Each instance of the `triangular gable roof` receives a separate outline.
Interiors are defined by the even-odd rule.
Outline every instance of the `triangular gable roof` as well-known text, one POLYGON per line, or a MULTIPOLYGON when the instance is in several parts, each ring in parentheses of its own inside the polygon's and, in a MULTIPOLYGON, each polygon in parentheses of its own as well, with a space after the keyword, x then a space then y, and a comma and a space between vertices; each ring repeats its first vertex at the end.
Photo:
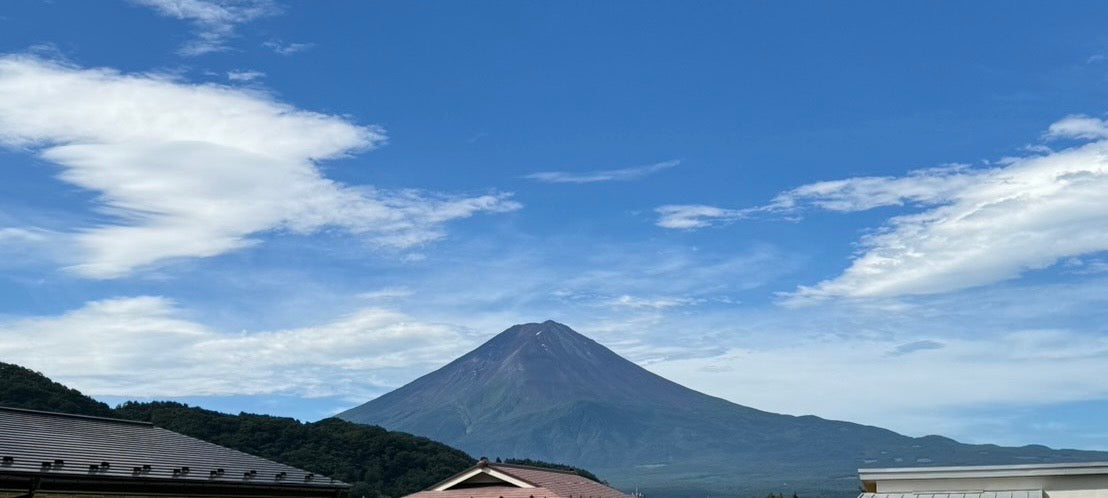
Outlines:
POLYGON ((423 491, 410 495, 405 498, 629 498, 628 496, 612 488, 571 472, 524 466, 505 464, 491 464, 484 460, 476 465, 423 491))
POLYGON ((469 483, 479 483, 485 485, 494 485, 499 482, 502 485, 519 488, 533 488, 538 487, 531 483, 490 466, 486 462, 485 466, 480 464, 450 478, 443 482, 432 487, 430 490, 437 491, 447 491, 453 488, 459 488, 469 483))

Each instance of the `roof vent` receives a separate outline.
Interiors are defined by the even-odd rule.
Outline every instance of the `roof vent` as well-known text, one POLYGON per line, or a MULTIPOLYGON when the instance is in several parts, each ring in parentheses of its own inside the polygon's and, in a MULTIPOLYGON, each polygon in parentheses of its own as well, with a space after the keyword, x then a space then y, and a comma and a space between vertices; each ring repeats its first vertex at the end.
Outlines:
POLYGON ((104 470, 108 470, 110 467, 110 463, 107 461, 102 461, 99 466, 100 466, 100 468, 104 470))
POLYGON ((282 472, 277 473, 275 476, 275 480, 279 481, 284 479, 287 475, 287 473, 282 471, 282 472))
POLYGON ((41 470, 50 470, 52 466, 52 462, 46 461, 45 461, 41 463, 41 470))
POLYGON ((135 474, 141 473, 142 471, 142 467, 140 466, 136 466, 132 468, 132 472, 135 474))
POLYGON ((181 469, 182 474, 187 474, 191 471, 190 467, 186 466, 182 466, 181 469))
POLYGON ((215 470, 211 470, 209 474, 210 479, 211 478, 213 478, 217 477, 217 471, 215 470))
POLYGON ((148 473, 152 471, 152 466, 148 464, 146 464, 142 466, 142 472, 144 473, 148 473))
POLYGON ((62 459, 55 459, 53 462, 54 466, 60 467, 64 465, 64 460, 62 459))
POLYGON ((2 465, 12 465, 14 462, 14 457, 10 456, 5 456, 3 457, 2 458, 2 465))
POLYGON ((180 469, 176 468, 175 467, 172 471, 172 477, 181 477, 182 472, 181 471, 180 469))
POLYGON ((94 464, 90 464, 88 470, 91 473, 95 473, 99 470, 99 466, 94 464))
POLYGON ((314 478, 314 474, 313 473, 309 473, 304 476, 304 480, 306 481, 310 481, 314 478))

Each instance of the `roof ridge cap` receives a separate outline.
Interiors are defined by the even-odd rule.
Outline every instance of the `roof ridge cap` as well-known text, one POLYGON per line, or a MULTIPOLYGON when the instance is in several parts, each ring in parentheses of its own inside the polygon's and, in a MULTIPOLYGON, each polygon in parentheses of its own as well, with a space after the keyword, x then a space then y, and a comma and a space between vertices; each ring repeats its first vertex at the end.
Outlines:
POLYGON ((497 463, 490 463, 489 467, 504 467, 527 470, 533 470, 557 473, 578 476, 584 478, 584 476, 582 476, 575 471, 545 467, 533 466, 519 464, 497 463))
POLYGON ((0 405, 0 410, 30 414, 92 420, 114 423, 138 425, 152 427, 154 427, 154 423, 145 421, 106 417, 78 414, 59 412, 32 409, 4 406, 0 405))

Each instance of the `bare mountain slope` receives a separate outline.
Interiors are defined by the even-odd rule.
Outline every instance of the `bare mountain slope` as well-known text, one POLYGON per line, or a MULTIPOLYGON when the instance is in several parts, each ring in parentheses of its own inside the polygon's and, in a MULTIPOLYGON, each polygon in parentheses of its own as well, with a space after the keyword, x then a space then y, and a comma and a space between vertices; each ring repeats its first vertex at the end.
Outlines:
POLYGON ((656 495, 701 495, 705 493, 762 496, 771 491, 845 496, 857 490, 856 468, 882 466, 1020 463, 1108 460, 1108 454, 1032 446, 1017 448, 964 444, 938 436, 911 438, 884 429, 809 416, 796 417, 765 412, 700 393, 657 376, 564 325, 549 321, 513 326, 471 352, 405 386, 339 415, 343 419, 422 435, 480 455, 553 460, 590 468, 617 486, 644 488, 656 495))

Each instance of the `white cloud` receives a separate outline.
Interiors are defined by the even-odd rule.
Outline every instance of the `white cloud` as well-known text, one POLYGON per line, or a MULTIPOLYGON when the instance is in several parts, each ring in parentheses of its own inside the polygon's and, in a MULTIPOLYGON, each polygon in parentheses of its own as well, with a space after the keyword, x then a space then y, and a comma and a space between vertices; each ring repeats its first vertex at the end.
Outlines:
POLYGON ((270 50, 279 55, 290 55, 302 52, 311 49, 315 45, 311 43, 286 43, 275 40, 271 40, 262 43, 262 46, 270 50))
POLYGON ((832 211, 845 212, 861 211, 885 206, 920 205, 933 205, 948 202, 990 173, 986 170, 974 170, 964 165, 956 165, 911 171, 905 177, 858 177, 841 180, 819 182, 802 186, 779 195, 768 205, 756 209, 765 212, 782 211, 808 205, 832 211))
POLYGON ((659 217, 655 224, 660 227, 672 229, 698 229, 764 214, 787 213, 811 206, 836 212, 850 212, 866 210, 884 206, 931 205, 948 202, 961 191, 976 182, 989 172, 970 169, 962 164, 943 167, 910 171, 906 177, 858 177, 840 180, 818 182, 802 186, 779 194, 767 205, 752 208, 732 209, 706 205, 665 205, 654 208, 659 217))
POLYGON ((86 228, 72 235, 77 254, 71 270, 90 278, 122 277, 136 268, 172 258, 210 257, 257 243, 250 235, 276 231, 307 234, 329 227, 341 228, 384 247, 405 248, 443 237, 442 223, 482 212, 505 212, 520 207, 503 194, 460 197, 412 190, 388 191, 343 185, 323 177, 315 163, 371 148, 385 140, 382 129, 356 125, 342 118, 301 110, 254 92, 222 86, 189 84, 154 75, 129 75, 106 69, 82 69, 27 57, 0 56, 0 146, 37 150, 43 158, 63 167, 59 179, 99 194, 96 205, 117 222, 86 228))
POLYGON ((1108 398, 1108 388, 1096 380, 1108 374, 1108 339, 1070 331, 1048 330, 1021 330, 975 338, 944 338, 940 347, 921 348, 909 354, 889 355, 889 351, 900 347, 893 338, 810 338, 770 347, 733 347, 719 357, 675 359, 650 364, 651 370, 693 388, 761 409, 792 414, 810 414, 883 426, 916 435, 943 432, 935 425, 958 419, 957 411, 977 407, 1038 405, 1108 398))
POLYGON ((162 15, 193 23, 196 39, 187 43, 178 50, 181 55, 194 56, 225 50, 227 40, 234 36, 234 30, 237 25, 249 22, 261 17, 278 13, 280 9, 270 0, 131 0, 132 3, 152 8, 162 15))
POLYGON ((1087 275, 1101 273, 1108 273, 1108 261, 1101 259, 1095 258, 1084 260, 1077 258, 1071 258, 1063 263, 1069 273, 1087 275))
POLYGON ((839 212, 854 212, 892 205, 916 211, 889 218, 880 229, 863 237, 852 263, 841 275, 810 286, 801 286, 785 298, 793 305, 831 297, 866 298, 949 292, 1015 278, 1027 271, 1045 268, 1067 258, 1108 250, 1108 177, 1108 122, 1085 116, 1070 116, 1051 125, 1047 137, 1091 141, 1062 150, 1037 149, 1033 155, 1006 159, 997 167, 975 168, 959 165, 913 171, 902 177, 860 177, 812 183, 782 193, 765 206, 738 210, 701 206, 662 206, 658 224, 667 228, 702 228, 717 220, 728 220, 760 213, 794 213, 813 208, 839 212))
POLYGON ((55 235, 47 231, 40 229, 12 227, 0 228, 0 245, 6 245, 12 243, 30 243, 35 244, 45 242, 51 239, 55 235))
POLYGON ((1104 120, 1083 115, 1072 115, 1050 125, 1046 134, 1048 138, 1060 138, 1083 139, 1091 140, 1108 138, 1108 124, 1104 120))
POLYGON ((236 82, 249 82, 266 76, 265 72, 245 70, 238 71, 237 70, 227 72, 227 76, 228 80, 236 82))
POLYGON ((612 299, 608 304, 614 307, 620 308, 643 309, 656 309, 661 310, 694 305, 700 303, 702 299, 682 297, 641 297, 624 294, 612 299))
POLYGON ((416 321, 407 315, 379 308, 366 308, 323 325, 283 330, 231 333, 220 333, 191 320, 170 300, 155 295, 94 301, 59 316, 12 319, 0 322, 0 358, 43 372, 92 395, 142 397, 283 394, 309 398, 334 396, 362 402, 379 393, 380 385, 395 385, 436 366, 475 345, 462 327, 416 321))
POLYGON ((668 169, 675 167, 680 164, 680 160, 671 160, 649 165, 610 170, 603 170, 587 172, 576 172, 556 171, 538 172, 523 176, 525 178, 547 183, 574 183, 578 184, 617 181, 631 181, 668 169))
POLYGON ((695 229, 704 228, 716 224, 728 222, 748 217, 749 211, 728 209, 705 205, 663 205, 654 209, 659 215, 656 225, 663 228, 674 229, 695 229))
MULTIPOLYGON (((1018 159, 1003 167, 908 180, 934 196, 920 200, 936 206, 923 212, 891 217, 882 229, 861 239, 861 253, 841 275, 809 287, 800 287, 791 297, 797 302, 834 296, 875 297, 948 292, 1014 278, 1026 271, 1045 268, 1067 258, 1108 250, 1108 195, 1108 141, 1103 140, 1048 154, 1018 159)), ((1088 133, 1087 129, 1068 128, 1071 133, 1088 133)))

